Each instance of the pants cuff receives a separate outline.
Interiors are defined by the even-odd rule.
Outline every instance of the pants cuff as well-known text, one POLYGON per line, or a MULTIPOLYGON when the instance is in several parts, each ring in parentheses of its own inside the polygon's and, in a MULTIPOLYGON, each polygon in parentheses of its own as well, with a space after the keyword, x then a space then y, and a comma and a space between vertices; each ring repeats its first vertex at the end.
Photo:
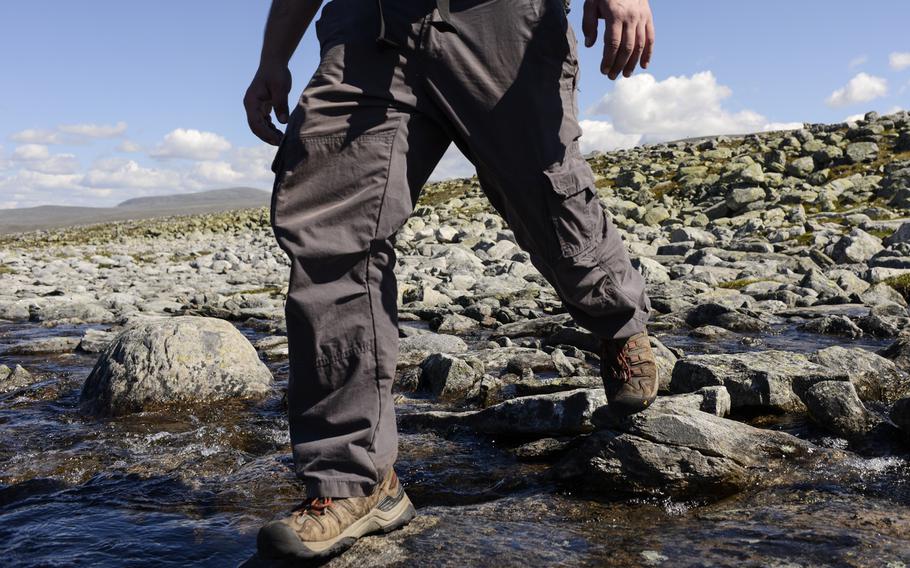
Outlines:
POLYGON ((361 497, 371 495, 378 484, 358 482, 354 482, 330 480, 319 480, 308 479, 304 480, 307 498, 322 497, 340 498, 355 497, 361 497))

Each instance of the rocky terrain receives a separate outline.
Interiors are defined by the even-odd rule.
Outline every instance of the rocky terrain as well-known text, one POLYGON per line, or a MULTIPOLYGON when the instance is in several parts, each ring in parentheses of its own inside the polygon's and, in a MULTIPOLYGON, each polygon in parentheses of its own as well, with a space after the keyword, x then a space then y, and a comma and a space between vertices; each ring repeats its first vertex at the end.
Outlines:
MULTIPOLYGON (((597 338, 575 324, 472 178, 432 184, 397 237, 401 350, 396 388, 403 451, 398 471, 423 515, 390 539, 366 538, 330 565, 471 565, 494 553, 504 565, 544 564, 597 565, 607 561, 641 565, 860 565, 910 562, 910 466, 910 114, 870 115, 856 124, 808 125, 799 130, 652 145, 587 157, 597 176, 597 190, 646 280, 654 312, 650 328, 662 369, 661 396, 651 409, 625 420, 611 415, 600 384, 597 338)), ((272 566, 253 555, 257 525, 303 498, 290 471, 282 401, 288 372, 283 305, 289 263, 272 236, 266 207, 213 214, 128 221, 0 236, 0 525, 15 558, 55 558, 39 541, 71 538, 40 525, 64 503, 79 509, 87 526, 109 527, 129 543, 165 542, 158 558, 272 566)), ((82 542, 86 562, 116 565, 101 536, 82 542)))

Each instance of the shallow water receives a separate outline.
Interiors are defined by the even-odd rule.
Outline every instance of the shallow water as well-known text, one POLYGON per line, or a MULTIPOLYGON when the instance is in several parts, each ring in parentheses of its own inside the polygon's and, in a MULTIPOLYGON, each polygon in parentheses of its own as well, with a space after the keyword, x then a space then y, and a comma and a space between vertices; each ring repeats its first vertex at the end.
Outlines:
MULTIPOLYGON (((827 565, 860 566, 910 564, 910 466, 904 456, 858 457, 794 476, 769 489, 749 491, 711 504, 653 500, 605 502, 541 481, 546 465, 519 462, 510 451, 511 442, 455 430, 444 432, 402 432, 398 471, 421 515, 409 527, 384 539, 365 539, 332 565, 403 565, 463 566, 496 564, 500 566, 695 565, 782 566, 827 565)), ((84 416, 78 410, 79 390, 97 355, 76 354, 0 357, 2 364, 20 363, 43 380, 27 390, 0 396, 0 540, 4 566, 266 566, 253 557, 258 526, 303 498, 292 475, 282 397, 286 384, 286 362, 269 363, 277 378, 273 394, 264 401, 183 409, 182 413, 145 413, 106 421, 84 416)), ((845 342, 840 338, 806 335, 784 327, 778 335, 764 335, 760 346, 734 339, 709 344, 680 335, 663 335, 664 342, 691 353, 776 348, 805 351, 845 342)), ((800 416, 755 419, 755 425, 784 430, 824 446, 843 447, 841 441, 826 436, 800 416)), ((41 327, 31 324, 1 324, 0 350, 23 339, 53 335, 80 335, 88 326, 41 327)), ((401 412, 425 405, 426 401, 403 399, 401 412)), ((874 350, 888 342, 864 340, 854 343, 874 350)), ((263 335, 242 329, 253 341, 263 335)))

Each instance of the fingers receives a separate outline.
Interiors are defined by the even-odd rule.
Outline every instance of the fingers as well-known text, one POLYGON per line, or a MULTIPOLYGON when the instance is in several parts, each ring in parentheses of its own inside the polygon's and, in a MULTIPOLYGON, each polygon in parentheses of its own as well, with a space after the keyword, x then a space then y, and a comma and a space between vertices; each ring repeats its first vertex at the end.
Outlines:
POLYGON ((584 37, 585 47, 590 47, 594 45, 597 39, 598 25, 598 12, 594 0, 586 0, 583 6, 582 25, 582 30, 584 37))
MULTIPOLYGON (((613 21, 607 21, 604 33, 604 52, 600 69, 602 74, 609 74, 613 68, 622 49, 623 43, 623 22, 614 19, 613 21)), ((614 79, 615 75, 610 75, 610 79, 614 79)), ((628 54, 622 64, 628 59, 628 54)))
POLYGON ((620 73, 628 63, 636 47, 636 26, 633 24, 627 24, 622 27, 622 32, 621 39, 619 43, 619 49, 616 53, 611 66, 609 68, 607 75, 611 80, 616 79, 620 73))
POLYGON ((638 24, 635 33, 635 44, 632 52, 627 62, 622 71, 624 77, 630 77, 639 61, 644 49, 646 38, 646 23, 643 21, 638 24))
POLYGON ((246 110, 248 125, 252 132, 259 138, 267 143, 275 146, 279 145, 283 137, 283 133, 275 127, 271 120, 270 114, 272 106, 270 100, 261 98, 261 93, 257 94, 257 91, 251 87, 244 99, 244 105, 246 110))
POLYGON ((653 19, 649 17, 646 22, 646 35, 645 44, 641 59, 641 65, 643 69, 647 68, 650 62, 653 50, 655 36, 653 23, 653 19))

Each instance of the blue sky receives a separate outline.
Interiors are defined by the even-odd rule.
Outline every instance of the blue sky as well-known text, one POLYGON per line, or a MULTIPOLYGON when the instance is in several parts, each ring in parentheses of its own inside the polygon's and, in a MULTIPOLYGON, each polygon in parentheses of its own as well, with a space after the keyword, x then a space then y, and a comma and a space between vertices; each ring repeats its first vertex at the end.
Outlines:
MULTIPOLYGON (((0 3, 0 52, 3 74, 0 102, 0 209, 44 204, 111 205, 138 195, 183 192, 237 185, 270 188, 268 165, 275 150, 261 143, 247 130, 241 99, 256 66, 269 2, 262 0, 160 0, 156 2, 21 0, 0 3)), ((579 98, 585 150, 613 148, 692 135, 754 131, 806 122, 837 122, 869 110, 884 112, 910 107, 910 40, 906 31, 910 10, 907 0, 881 0, 859 4, 842 0, 652 0, 657 39, 649 72, 611 82, 597 71, 601 47, 583 48, 580 26, 582 0, 574 0, 570 18, 578 35, 581 71, 579 98)), ((295 79, 291 100, 296 99, 317 63, 318 48, 311 27, 290 65, 295 79)), ((453 147, 434 175, 435 179, 473 173, 453 147)))

